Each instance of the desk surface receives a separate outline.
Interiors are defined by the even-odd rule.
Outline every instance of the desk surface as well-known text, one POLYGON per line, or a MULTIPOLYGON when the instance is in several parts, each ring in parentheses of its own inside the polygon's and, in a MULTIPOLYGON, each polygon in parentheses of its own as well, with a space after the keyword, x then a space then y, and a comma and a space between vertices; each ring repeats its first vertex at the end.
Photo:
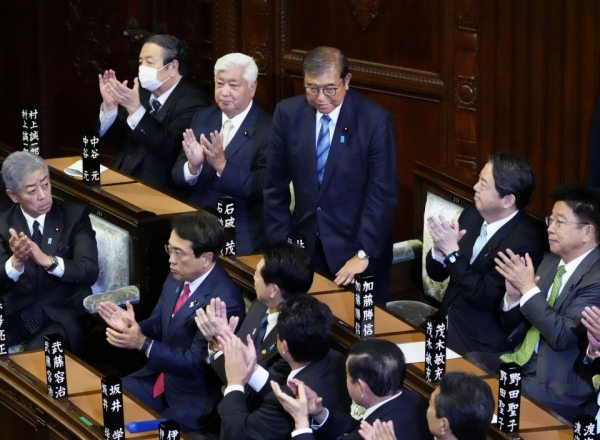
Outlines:
MULTIPOLYGON (((79 423, 84 431, 89 431, 89 438, 102 438, 102 427, 103 423, 101 385, 101 375, 68 352, 66 356, 67 386, 69 395, 67 404, 58 402, 45 395, 46 385, 45 357, 43 351, 39 350, 11 355, 9 357, 13 372, 17 373, 14 377, 21 378, 29 384, 34 385, 40 394, 36 399, 63 409, 62 413, 66 419, 71 418, 70 422, 79 423), (89 427, 80 420, 81 415, 94 424, 89 427), (99 437, 94 436, 99 433, 99 437)), ((160 416, 131 396, 124 394, 124 417, 125 423, 135 421, 156 419, 160 416)), ((126 438, 147 439, 156 438, 156 432, 148 432, 133 434, 126 431, 126 438)))
MULTIPOLYGON (((134 179, 111 169, 108 169, 101 174, 101 185, 108 185, 126 183, 134 182, 134 179)), ((78 161, 82 159, 80 156, 71 156, 73 157, 68 157, 45 159, 46 163, 51 167, 63 173, 66 168, 78 161)), ((76 180, 82 181, 82 177, 69 176, 76 180)))
MULTIPOLYGON (((330 280, 319 275, 315 275, 315 281, 309 292, 330 307, 336 319, 334 331, 334 341, 342 347, 348 348, 359 339, 354 333, 354 293, 347 290, 341 289, 330 280)), ((519 434, 523 440, 572 440, 573 435, 572 427, 539 404, 527 398, 522 398, 521 429, 519 434)), ((421 329, 409 324, 385 308, 376 305, 375 314, 375 336, 396 343, 418 342, 424 340, 424 334, 421 329)), ((227 269, 235 272, 236 276, 247 286, 251 286, 251 277, 254 272, 254 268, 260 259, 259 254, 242 257, 237 257, 235 261, 223 259, 223 263, 227 269), (240 267, 247 273, 240 273, 240 267)), ((459 370, 470 372, 483 378, 491 386, 497 404, 499 385, 498 378, 486 371, 472 364, 464 358, 447 360, 447 371, 459 370)), ((406 384, 417 391, 426 398, 436 387, 424 379, 424 363, 416 363, 408 366, 406 384)), ((494 426, 488 435, 489 439, 509 439, 494 426)))

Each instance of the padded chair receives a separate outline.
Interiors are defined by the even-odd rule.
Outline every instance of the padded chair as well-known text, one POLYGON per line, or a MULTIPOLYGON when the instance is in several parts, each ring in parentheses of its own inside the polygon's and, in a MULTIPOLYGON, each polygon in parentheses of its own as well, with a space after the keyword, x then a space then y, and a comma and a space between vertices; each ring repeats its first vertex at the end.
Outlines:
MULTIPOLYGON (((443 215, 449 219, 457 219, 464 208, 442 198, 428 191, 424 215, 423 242, 416 240, 410 240, 394 244, 394 255, 393 264, 397 264, 404 261, 409 261, 420 253, 415 251, 420 247, 422 248, 422 260, 421 264, 422 268, 422 275, 423 291, 426 296, 430 297, 438 302, 442 300, 444 293, 449 282, 449 278, 442 282, 433 281, 427 274, 425 264, 427 254, 433 245, 433 241, 431 236, 426 227, 426 219, 432 215, 443 215)), ((399 315, 417 326, 424 322, 426 318, 436 312, 437 308, 429 304, 418 301, 400 300, 389 302, 386 305, 388 309, 399 315)))

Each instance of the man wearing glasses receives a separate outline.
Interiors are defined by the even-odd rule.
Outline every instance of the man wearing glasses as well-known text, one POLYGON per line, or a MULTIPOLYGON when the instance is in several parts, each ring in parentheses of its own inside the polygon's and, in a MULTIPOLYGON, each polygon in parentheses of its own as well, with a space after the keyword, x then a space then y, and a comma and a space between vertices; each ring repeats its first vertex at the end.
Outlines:
POLYGON ((194 320, 196 309, 207 307, 211 299, 219 297, 227 304, 227 317, 238 316, 242 321, 245 315, 244 302, 240 290, 221 266, 215 263, 224 244, 223 229, 217 218, 207 212, 193 212, 174 217, 172 225, 173 229, 166 250, 168 254, 171 274, 167 278, 157 304, 149 318, 137 324, 131 304, 127 303, 127 309, 123 310, 113 303, 106 302, 99 304, 99 315, 108 323, 107 339, 110 344, 116 347, 141 350, 149 360, 144 368, 122 379, 123 387, 166 418, 176 420, 184 432, 199 430, 205 435, 218 433, 219 421, 216 407, 222 396, 220 390, 221 382, 210 366, 205 363, 208 353, 206 340, 198 329, 194 320))
POLYGON ((506 292, 501 318, 505 329, 512 332, 509 338, 521 343, 515 350, 507 353, 471 353, 468 357, 498 373, 500 364, 504 362, 515 362, 522 366, 522 390, 572 422, 574 416, 584 413, 586 401, 593 397, 594 389, 591 382, 591 373, 579 359, 580 349, 587 345, 586 329, 581 322, 582 312, 586 306, 600 306, 600 252, 598 248, 600 229, 600 194, 597 190, 578 186, 565 186, 554 191, 552 195, 555 201, 551 216, 546 218, 549 244, 552 253, 545 257, 535 274, 530 254, 518 255, 509 250, 496 257, 496 270, 506 278, 506 292))
POLYGON ((351 78, 346 57, 338 48, 318 47, 306 53, 302 65, 304 76, 305 94, 284 100, 278 104, 274 116, 268 151, 264 193, 265 225, 268 240, 273 242, 295 235, 304 236, 316 270, 334 275, 337 285, 348 285, 356 274, 365 272, 375 277, 375 302, 386 303, 392 254, 392 226, 398 194, 395 134, 391 115, 382 107, 348 88, 351 78), (290 180, 293 185, 295 196, 294 212, 290 212, 290 180))

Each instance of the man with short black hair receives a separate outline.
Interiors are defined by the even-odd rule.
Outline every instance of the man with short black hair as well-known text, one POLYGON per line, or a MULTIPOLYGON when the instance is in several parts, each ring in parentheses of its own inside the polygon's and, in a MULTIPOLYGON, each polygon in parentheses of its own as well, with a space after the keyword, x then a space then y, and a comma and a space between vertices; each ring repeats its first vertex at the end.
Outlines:
MULTIPOLYGON (((390 341, 375 339, 368 339, 354 344, 350 349, 346 365, 347 379, 346 383, 349 394, 353 401, 366 409, 362 419, 369 423, 379 420, 384 422, 393 421, 395 434, 399 440, 408 440, 431 439, 427 426, 425 403, 416 393, 403 387, 406 370, 404 355, 399 347, 390 341)), ((307 387, 308 384, 301 384, 308 399, 312 401, 310 415, 314 424, 308 426, 308 416, 302 420, 291 412, 296 422, 296 429, 292 434, 292 438, 307 439, 313 438, 311 433, 314 428, 314 438, 326 440, 341 437, 348 440, 360 439, 359 422, 346 412, 332 411, 327 406, 316 401, 319 395, 307 387)), ((276 383, 273 383, 275 394, 284 402, 290 400, 289 396, 282 395, 276 383)))
POLYGON ((182 191, 172 182, 171 169, 180 151, 184 130, 188 128, 193 115, 198 109, 209 105, 204 94, 193 81, 185 76, 187 72, 187 52, 179 40, 171 35, 153 35, 146 39, 139 55, 139 75, 134 79, 132 88, 128 88, 128 81, 119 82, 113 69, 98 75, 100 91, 103 100, 99 115, 100 124, 99 133, 102 138, 119 146, 112 163, 115 168, 173 195, 181 195, 182 191))
POLYGON ((91 287, 97 280, 99 273, 97 244, 86 207, 53 199, 48 166, 41 157, 24 151, 9 154, 2 165, 2 177, 6 187, 6 193, 14 204, 0 215, 0 291, 5 303, 5 322, 7 347, 27 341, 26 350, 43 348, 44 336, 53 333, 60 333, 68 349, 76 353, 82 348, 86 335, 82 321, 87 314, 83 306, 83 299, 91 293, 91 287))
MULTIPOLYGON (((307 251, 293 244, 283 241, 266 247, 263 252, 263 256, 257 265, 254 277, 254 285, 257 298, 248 309, 247 315, 236 334, 240 339, 245 340, 250 335, 257 350, 258 364, 266 369, 272 368, 279 376, 286 377, 290 371, 288 362, 283 361, 276 347, 278 329, 277 324, 280 310, 284 302, 298 295, 306 294, 310 288, 314 275, 312 263, 307 251)), ((225 301, 214 299, 207 308, 196 310, 196 323, 213 350, 210 364, 225 384, 226 382, 224 359, 218 349, 217 336, 221 331, 229 328, 233 330, 239 321, 235 317, 227 320, 225 301)))
POLYGON ((217 262, 219 253, 224 243, 223 228, 216 217, 206 212, 191 212, 174 217, 172 223, 173 230, 165 248, 169 256, 171 274, 167 277, 157 304, 148 319, 137 323, 131 304, 127 303, 126 311, 112 303, 104 302, 99 305, 99 314, 108 323, 107 341, 115 347, 141 350, 149 359, 145 367, 123 379, 123 387, 166 418, 176 420, 184 432, 201 430, 203 434, 217 434, 219 425, 216 406, 221 398, 219 379, 205 362, 207 355, 207 342, 193 321, 197 308, 206 307, 213 298, 222 297, 227 304, 226 314, 230 316, 244 317, 244 304, 240 289, 217 262))
POLYGON ((591 382, 591 372, 583 363, 578 361, 581 348, 587 344, 586 329, 581 323, 582 312, 586 306, 600 306, 600 251, 598 247, 600 231, 600 191, 576 185, 561 186, 551 194, 555 201, 551 216, 546 218, 551 255, 546 256, 536 272, 529 253, 519 255, 510 249, 499 253, 496 259, 496 270, 506 279, 506 292, 502 308, 501 317, 505 330, 511 331, 510 338, 521 345, 515 350, 504 353, 471 353, 467 356, 473 361, 482 364, 498 374, 501 363, 515 362, 522 367, 522 390, 569 420, 585 411, 584 406, 587 400, 593 397, 594 389, 591 382))
POLYGON ((508 334, 501 327, 498 314, 499 306, 505 291, 504 279, 494 268, 494 257, 509 248, 522 255, 528 252, 536 268, 543 258, 544 241, 542 235, 529 219, 524 209, 529 201, 535 186, 533 170, 525 160, 510 153, 497 152, 490 155, 475 184, 474 206, 467 207, 461 214, 457 222, 438 215, 430 216, 427 220, 427 227, 433 238, 433 246, 426 259, 427 274, 435 281, 443 281, 450 276, 450 282, 444 294, 437 316, 444 317, 448 320, 448 345, 461 352, 480 351, 492 352, 515 347, 506 341, 508 334))
MULTIPOLYGON (((333 316, 328 306, 309 295, 299 295, 284 302, 278 320, 277 348, 283 358, 289 363, 291 370, 287 381, 293 378, 303 381, 322 397, 324 405, 338 411, 349 411, 350 400, 343 382, 344 360, 341 354, 329 348, 333 316)), ((281 406, 267 382, 269 373, 256 364, 256 353, 250 336, 246 337, 247 345, 229 332, 222 332, 219 336, 220 343, 223 347, 227 380, 227 386, 223 400, 219 405, 219 412, 221 416, 221 439, 225 440, 234 439, 238 440, 263 438, 273 440, 289 438, 294 426, 294 422, 281 406), (260 406, 252 412, 248 407, 244 393, 244 387, 257 372, 263 377, 256 389, 264 397, 260 406)), ((285 392, 292 393, 290 389, 284 386, 285 392)), ((271 375, 271 379, 278 381, 278 377, 271 375)))

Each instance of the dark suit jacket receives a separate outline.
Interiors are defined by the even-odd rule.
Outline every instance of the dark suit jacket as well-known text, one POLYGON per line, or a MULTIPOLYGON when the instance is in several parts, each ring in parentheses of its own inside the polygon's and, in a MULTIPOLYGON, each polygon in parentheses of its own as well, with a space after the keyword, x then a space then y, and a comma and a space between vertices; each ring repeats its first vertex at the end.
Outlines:
POLYGON ((316 112, 303 95, 287 99, 277 104, 269 145, 264 195, 266 232, 269 241, 285 240, 291 233, 306 236, 307 250, 314 255, 316 237, 319 232, 330 271, 335 273, 362 248, 371 258, 368 270, 377 277, 375 300, 385 301, 392 254, 392 224, 398 196, 396 150, 395 136, 392 117, 384 108, 350 89, 345 96, 332 140, 322 183, 319 188, 316 169, 316 112), (290 196, 288 188, 290 180, 294 183, 295 209, 292 215, 289 210, 290 196))
POLYGON ((543 257, 544 239, 522 209, 507 223, 494 234, 471 265, 470 261, 474 244, 479 235, 484 220, 473 204, 464 210, 459 219, 460 230, 466 229, 466 234, 459 242, 461 256, 455 263, 444 266, 432 258, 429 251, 426 260, 426 271, 433 280, 442 281, 450 275, 451 279, 437 315, 448 317, 448 342, 451 347, 464 353, 473 351, 494 352, 513 349, 514 345, 505 345, 508 334, 502 328, 498 311, 505 292, 505 280, 495 269, 495 259, 499 251, 506 252, 507 248, 522 256, 528 252, 537 268, 543 257))
POLYGON ((150 92, 140 87, 139 91, 141 104, 146 108, 146 112, 133 131, 127 123, 128 112, 122 107, 118 107, 118 116, 102 138, 119 146, 113 158, 113 165, 116 169, 131 175, 165 192, 175 195, 183 194, 172 181, 171 174, 171 169, 182 147, 183 132, 189 125, 192 117, 199 108, 208 106, 209 104, 204 94, 191 79, 183 77, 172 92, 164 104, 156 114, 150 114, 151 108, 149 104, 150 92))
MULTIPOLYGON (((429 431, 426 414, 427 406, 420 396, 408 389, 404 389, 401 395, 378 408, 364 420, 372 425, 378 419, 384 422, 393 421, 395 433, 397 440, 429 440, 433 438, 429 431)), ((329 417, 323 426, 314 432, 314 438, 326 440, 341 438, 345 440, 361 440, 362 438, 358 432, 361 423, 347 413, 330 411, 329 417)))
MULTIPOLYGON (((282 359, 276 347, 277 335, 277 327, 276 325, 264 338, 257 356, 257 361, 259 365, 268 370, 275 375, 285 379, 291 371, 288 363, 282 359)), ((236 333, 239 338, 245 342, 248 334, 254 340, 262 319, 267 311, 267 307, 257 299, 251 305, 243 322, 236 333)), ((224 365, 224 357, 222 355, 212 360, 211 365, 224 384, 227 384, 224 365)))
POLYGON ((86 314, 82 300, 91 293, 91 286, 96 282, 99 273, 97 245, 87 209, 81 206, 54 199, 51 210, 46 215, 41 250, 46 254, 63 258, 66 270, 61 278, 54 276, 41 269, 31 261, 25 262, 24 271, 16 283, 7 276, 5 269, 6 260, 12 256, 9 244, 10 235, 9 228, 14 228, 18 233, 22 232, 32 238, 20 205, 16 204, 0 215, 0 291, 4 296, 6 316, 19 311, 37 300, 51 320, 62 323, 67 333, 66 343, 71 350, 78 351, 86 336, 81 325, 81 320, 86 314))
POLYGON ((214 415, 216 406, 222 396, 220 391, 221 383, 212 370, 205 362, 207 354, 207 342, 197 327, 194 318, 196 309, 206 307, 212 298, 220 298, 227 302, 227 315, 244 317, 244 304, 240 289, 221 266, 216 264, 211 272, 190 298, 190 303, 185 305, 171 318, 177 300, 182 290, 184 282, 175 280, 170 274, 166 279, 160 298, 150 317, 139 323, 142 333, 154 341, 150 351, 147 365, 142 369, 132 374, 133 377, 151 375, 158 376, 159 372, 165 372, 165 396, 168 406, 192 429, 197 429, 209 421, 214 415))
POLYGON ((512 330, 510 338, 518 342, 522 342, 529 327, 533 324, 540 332, 540 336, 537 356, 524 366, 523 391, 542 402, 552 402, 570 406, 580 405, 593 396, 594 391, 591 381, 591 371, 578 358, 588 344, 586 330, 581 323, 582 310, 586 306, 600 306, 600 249, 596 248, 581 262, 569 279, 565 283, 562 291, 555 301, 554 307, 550 307, 546 299, 553 282, 560 259, 556 254, 550 254, 544 259, 537 272, 540 279, 537 284, 542 291, 528 300, 522 308, 518 306, 508 312, 502 312, 503 323, 508 330, 512 330), (525 374, 526 370, 532 373, 525 374))
MULTIPOLYGON (((281 406, 272 391, 267 393, 261 405, 257 410, 250 412, 247 405, 245 395, 237 390, 227 394, 218 406, 221 417, 221 439, 226 440, 234 439, 239 440, 270 439, 268 440, 288 439, 294 429, 294 421, 281 406)), ((296 375, 297 379, 301 380, 322 397, 324 406, 338 411, 349 412, 350 402, 345 383, 345 366, 344 357, 337 352, 330 350, 327 356, 322 360, 307 366, 296 375)), ((291 395, 291 391, 284 385, 283 390, 291 395)), ((270 382, 264 386, 270 388, 270 382)))
MULTIPOLYGON (((193 185, 189 201, 193 204, 201 207, 216 215, 218 197, 231 196, 235 199, 236 247, 236 255, 245 255, 259 252, 264 244, 265 236, 263 221, 263 190, 266 159, 267 143, 271 126, 271 118, 255 101, 243 122, 225 150, 227 163, 220 177, 216 173, 215 169, 205 162, 197 182, 193 185)), ((218 106, 199 110, 194 116, 191 126, 197 139, 202 133, 209 139, 209 132, 220 131, 222 123, 222 112, 218 106)), ((179 185, 185 185, 183 168, 188 160, 182 150, 172 172, 173 181, 179 185)))

